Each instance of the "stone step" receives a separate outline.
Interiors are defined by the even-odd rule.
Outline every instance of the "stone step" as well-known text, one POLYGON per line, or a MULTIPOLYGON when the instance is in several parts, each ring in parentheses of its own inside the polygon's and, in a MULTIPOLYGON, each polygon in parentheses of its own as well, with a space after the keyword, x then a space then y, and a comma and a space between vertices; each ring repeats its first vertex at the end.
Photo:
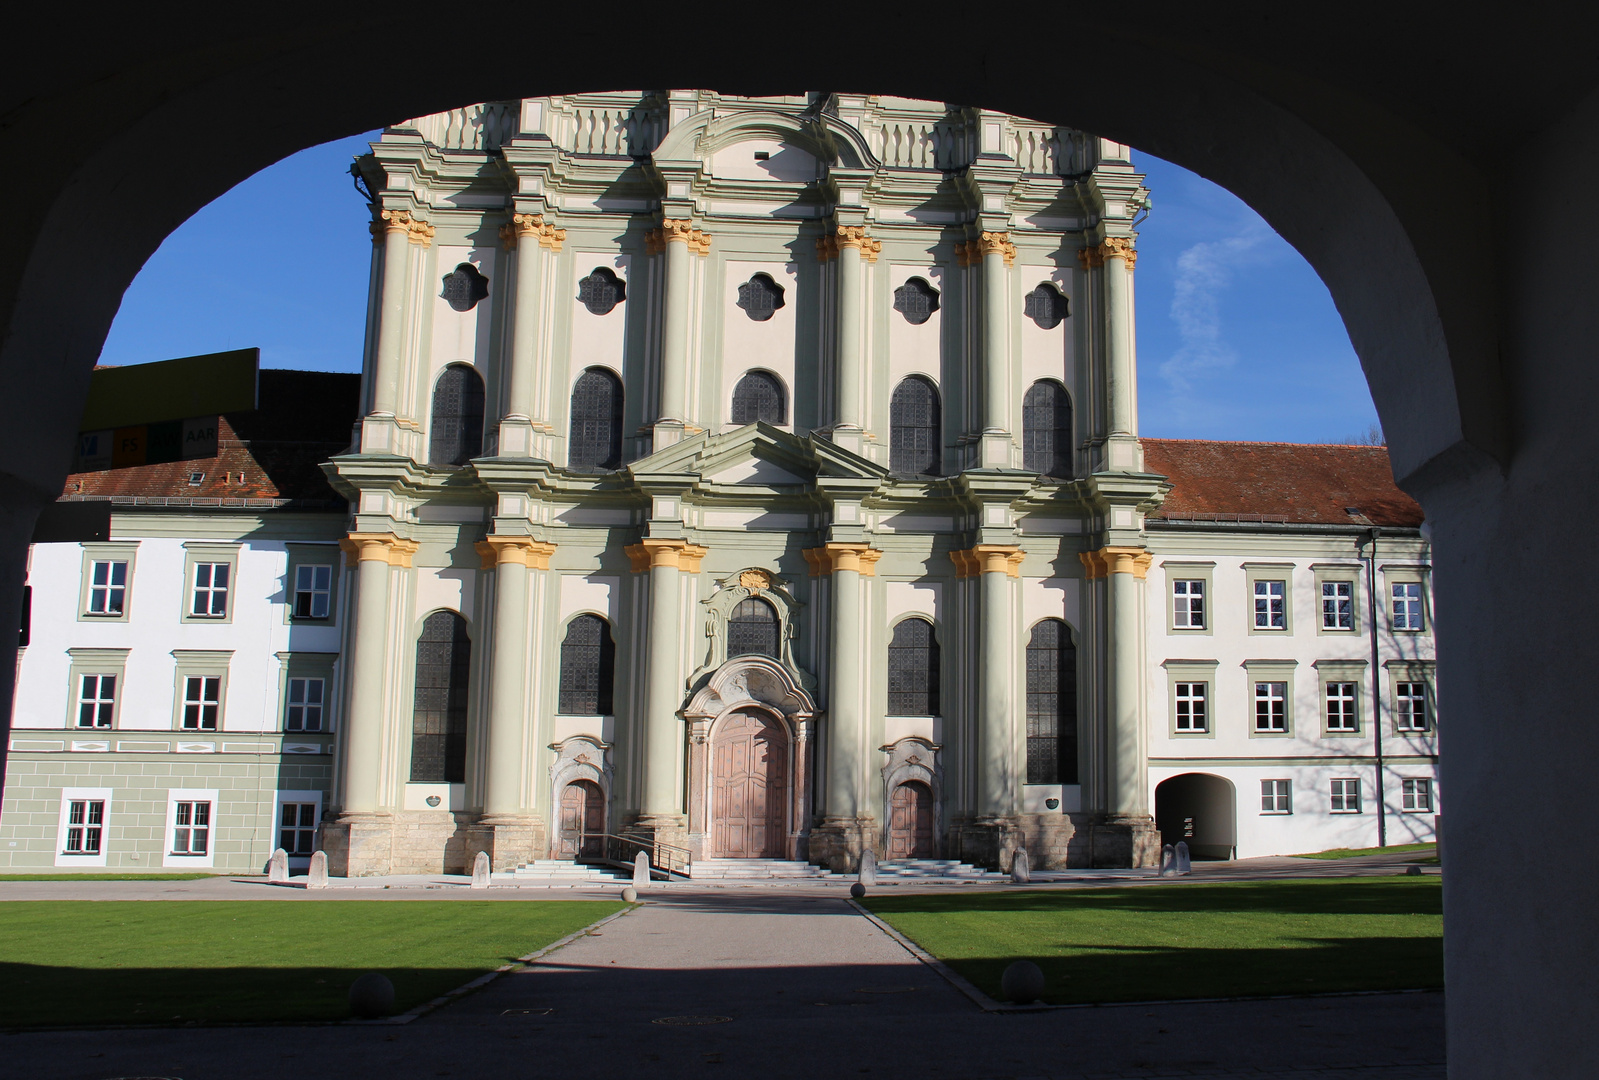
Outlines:
POLYGON ((631 875, 624 871, 607 867, 600 867, 564 860, 536 860, 530 863, 518 865, 513 872, 513 876, 519 879, 533 878, 566 881, 589 881, 607 883, 631 881, 631 875))
POLYGON ((978 867, 955 860, 909 859, 905 860, 885 860, 877 865, 878 879, 895 880, 930 880, 935 879, 981 881, 996 881, 1009 880, 1007 875, 984 870, 978 867))
POLYGON ((696 879, 805 879, 826 877, 829 873, 825 869, 794 860, 764 859, 740 859, 712 858, 695 860, 690 867, 690 877, 696 879))

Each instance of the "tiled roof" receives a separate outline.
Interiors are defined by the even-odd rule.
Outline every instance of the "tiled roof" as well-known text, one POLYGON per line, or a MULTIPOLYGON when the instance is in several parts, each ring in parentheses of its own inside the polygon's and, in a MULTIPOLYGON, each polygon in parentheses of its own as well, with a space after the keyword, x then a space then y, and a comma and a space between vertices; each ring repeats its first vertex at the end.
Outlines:
POLYGON ((1167 476, 1174 487, 1153 517, 1180 520, 1245 521, 1323 524, 1364 524, 1345 508, 1355 508, 1374 525, 1415 528, 1424 520, 1422 508, 1395 485, 1385 447, 1154 439, 1142 439, 1146 471, 1167 476))
POLYGON ((217 457, 69 475, 61 497, 72 500, 110 498, 113 502, 152 505, 241 506, 254 508, 295 504, 311 507, 343 508, 343 500, 332 490, 318 465, 348 447, 359 407, 359 376, 354 374, 292 371, 270 369, 259 372, 259 407, 252 411, 227 414, 219 418, 217 457), (189 482, 195 473, 204 476, 197 484, 189 482))

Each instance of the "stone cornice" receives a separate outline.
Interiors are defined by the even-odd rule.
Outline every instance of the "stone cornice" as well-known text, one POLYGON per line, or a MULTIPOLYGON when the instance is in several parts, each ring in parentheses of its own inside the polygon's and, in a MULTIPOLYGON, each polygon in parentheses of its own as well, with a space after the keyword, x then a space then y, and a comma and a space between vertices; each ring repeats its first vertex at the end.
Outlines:
POLYGON ((1085 568, 1087 580, 1096 580, 1114 574, 1130 574, 1140 580, 1144 579, 1152 562, 1153 554, 1143 548, 1126 546, 1106 546, 1096 551, 1082 552, 1078 554, 1085 568))
POLYGON ((701 560, 709 553, 707 548, 682 539, 670 538, 645 538, 639 544, 627 546, 624 550, 631 562, 632 571, 636 573, 659 567, 667 567, 690 573, 699 573, 701 560))
POLYGON ((806 560, 812 577, 826 576, 838 571, 854 571, 865 577, 875 577, 877 564, 884 552, 863 543, 830 542, 821 547, 802 550, 802 555, 806 560))
POLYGON ((549 570, 550 558, 557 548, 556 544, 537 540, 526 536, 492 534, 474 545, 482 561, 482 570, 491 570, 500 564, 511 564, 520 565, 533 569, 549 570))
POLYGON ((979 544, 969 549, 949 552, 950 557, 955 566, 957 578, 973 577, 985 573, 1004 573, 1011 578, 1018 578, 1021 565, 1025 558, 1025 553, 1021 548, 1011 545, 979 544))
POLYGON ((389 565, 409 568, 412 564, 412 558, 421 545, 416 541, 399 537, 392 533, 357 533, 350 534, 338 543, 346 555, 346 565, 353 566, 360 562, 381 561, 389 565))

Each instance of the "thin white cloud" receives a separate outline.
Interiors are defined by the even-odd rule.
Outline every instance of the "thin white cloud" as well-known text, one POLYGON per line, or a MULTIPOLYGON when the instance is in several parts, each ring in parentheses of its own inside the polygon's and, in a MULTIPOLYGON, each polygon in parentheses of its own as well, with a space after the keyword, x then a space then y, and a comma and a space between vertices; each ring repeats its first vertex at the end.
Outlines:
POLYGON ((1220 307, 1221 295, 1231 286, 1234 270, 1246 261, 1273 234, 1258 220, 1225 239, 1194 244, 1179 255, 1170 314, 1182 343, 1179 349, 1157 368, 1174 390, 1185 393, 1192 390, 1195 382, 1233 367, 1238 355, 1223 337, 1220 307))

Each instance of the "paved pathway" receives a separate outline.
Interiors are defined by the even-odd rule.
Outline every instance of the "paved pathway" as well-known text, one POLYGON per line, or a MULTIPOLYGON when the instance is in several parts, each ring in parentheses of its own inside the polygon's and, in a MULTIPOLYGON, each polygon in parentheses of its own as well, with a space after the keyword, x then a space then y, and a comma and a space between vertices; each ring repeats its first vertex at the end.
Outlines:
MULTIPOLYGON (((800 1077, 1125 1078, 1201 1077, 1300 1080, 1442 1080, 1442 995, 1418 994, 1063 1010, 1025 1014, 985 1014, 843 901, 835 889, 657 890, 643 906, 472 996, 406 1026, 147 1029, 0 1035, 7 1075, 85 1080, 144 1075, 206 1080, 474 1077, 800 1077), (727 1017, 710 1024, 660 1024, 662 1018, 727 1017)), ((440 894, 405 889, 420 899, 440 894)))

